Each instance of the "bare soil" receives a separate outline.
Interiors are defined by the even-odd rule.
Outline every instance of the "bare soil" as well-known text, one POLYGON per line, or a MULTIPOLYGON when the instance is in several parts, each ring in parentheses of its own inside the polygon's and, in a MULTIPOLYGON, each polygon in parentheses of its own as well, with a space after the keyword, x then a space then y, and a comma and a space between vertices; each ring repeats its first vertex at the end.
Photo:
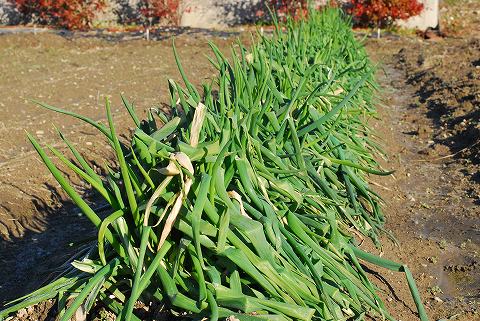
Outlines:
POLYGON ((440 0, 440 28, 451 36, 465 37, 469 37, 480 34, 480 15, 479 0, 440 0))
MULTIPOLYGON (((380 108, 381 120, 374 124, 382 141, 388 158, 383 165, 387 168, 396 170, 394 176, 373 180, 386 203, 387 226, 395 235, 399 243, 398 247, 387 240, 383 241, 385 257, 406 263, 414 274, 431 320, 480 320, 478 305, 480 298, 480 196, 478 154, 479 132, 478 78, 472 79, 469 74, 478 70, 470 61, 479 58, 480 52, 471 45, 478 40, 468 39, 446 39, 435 43, 417 38, 405 38, 391 37, 386 39, 370 39, 367 45, 373 59, 382 63, 379 78, 384 91, 384 107, 380 108), (444 51, 451 52, 448 56, 439 58, 444 51), (442 63, 435 64, 438 58, 442 63)), ((416 320, 411 311, 414 307, 406 285, 399 276, 387 271, 371 268, 382 275, 386 301, 393 307, 394 315, 402 320, 416 320)))
MULTIPOLYGON (((417 37, 395 36, 367 40, 366 45, 373 59, 380 63, 379 76, 384 98, 380 111, 381 120, 373 122, 388 158, 382 163, 385 168, 397 170, 391 178, 372 178, 373 184, 384 198, 388 229, 397 237, 399 247, 384 237, 382 253, 387 258, 406 263, 413 272, 431 320, 479 320, 480 282, 480 243, 479 102, 480 40, 475 38, 478 25, 467 24, 452 37, 427 41, 417 37)), ((94 234, 93 228, 65 198, 26 140, 24 129, 34 134, 42 141, 63 149, 51 124, 56 125, 100 168, 111 154, 99 135, 81 123, 37 107, 27 100, 33 98, 83 113, 95 119, 105 121, 103 103, 105 95, 113 95, 114 106, 120 106, 119 94, 123 93, 134 102, 139 113, 167 101, 167 78, 178 78, 169 39, 148 42, 138 39, 128 40, 100 37, 75 37, 44 33, 0 36, 0 136, 0 304, 34 289, 46 281, 73 252, 72 248, 94 234)), ((213 71, 204 55, 209 52, 206 40, 214 40, 222 50, 234 41, 234 36, 214 36, 204 32, 178 35, 176 43, 188 74, 196 85, 211 77, 213 71)), ((415 308, 403 275, 368 265, 393 316, 403 321, 417 320, 415 308)), ((52 319, 51 302, 20 312, 14 320, 39 320, 52 319)), ((126 113, 118 107, 114 120, 122 133, 127 134, 131 125, 126 113)), ((478 21, 473 11, 480 10, 478 2, 467 1, 471 14, 463 12, 466 21, 478 21)), ((88 192, 88 188, 71 176, 78 189, 88 192)), ((449 14, 459 14, 459 6, 447 7, 449 14)), ((378 253, 371 245, 365 242, 364 247, 378 253)))

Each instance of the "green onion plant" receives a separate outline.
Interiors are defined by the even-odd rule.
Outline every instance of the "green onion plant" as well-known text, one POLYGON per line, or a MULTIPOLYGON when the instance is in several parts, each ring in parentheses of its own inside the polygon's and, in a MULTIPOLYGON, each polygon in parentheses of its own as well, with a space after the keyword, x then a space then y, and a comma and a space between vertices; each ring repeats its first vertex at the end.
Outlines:
POLYGON ((105 101, 108 125, 40 102, 42 107, 81 119, 99 130, 116 153, 118 168, 109 168, 104 176, 98 175, 64 135, 60 134, 72 153, 73 161, 50 145, 48 150, 100 194, 109 205, 108 215, 95 212, 64 177, 46 151, 32 135, 27 136, 43 161, 65 191, 97 228, 99 238, 88 255, 73 261, 69 270, 48 285, 13 302, 0 313, 0 318, 29 305, 57 297, 60 321, 70 320, 79 310, 87 312, 97 303, 117 315, 117 320, 139 320, 135 308, 137 301, 162 303, 183 317, 196 320, 218 320, 233 316, 239 320, 363 320, 369 318, 393 320, 361 265, 364 260, 405 274, 422 321, 428 320, 413 278, 407 267, 363 251, 355 245, 363 238, 369 238, 379 246, 378 235, 383 231, 384 217, 380 209, 381 199, 367 184, 368 175, 387 175, 391 172, 381 170, 374 159, 380 152, 366 121, 375 116, 376 90, 373 67, 361 43, 355 39, 349 22, 337 8, 318 12, 312 11, 306 20, 279 25, 276 20, 273 35, 257 33, 249 50, 239 42, 232 45, 230 59, 211 42, 211 62, 219 74, 200 91, 188 80, 174 46, 174 55, 184 84, 169 80, 171 114, 151 109, 145 120, 140 120, 128 100, 122 96, 124 106, 134 122, 135 130, 128 144, 121 142, 116 134, 109 101, 105 101))

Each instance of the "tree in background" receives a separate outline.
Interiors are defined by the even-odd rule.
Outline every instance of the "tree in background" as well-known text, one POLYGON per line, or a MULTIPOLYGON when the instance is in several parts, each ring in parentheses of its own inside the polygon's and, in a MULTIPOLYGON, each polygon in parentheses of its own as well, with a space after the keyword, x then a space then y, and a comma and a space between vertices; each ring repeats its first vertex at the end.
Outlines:
POLYGON ((21 15, 24 23, 32 22, 43 25, 51 25, 56 27, 74 30, 83 30, 91 28, 93 20, 98 12, 100 12, 106 7, 106 0, 7 0, 14 4, 16 8, 21 15))
POLYGON ((185 10, 185 1, 179 0, 141 0, 138 5, 139 11, 141 15, 143 24, 145 27, 146 37, 148 41, 149 39, 150 29, 152 25, 160 23, 178 26, 180 24, 182 15, 185 10))
POLYGON ((362 26, 376 27, 379 35, 380 35, 380 28, 386 27, 392 25, 397 20, 404 20, 420 14, 423 9, 423 4, 416 0, 350 0, 347 11, 353 16, 356 23, 362 26))
POLYGON ((301 18, 307 16, 308 6, 308 0, 267 0, 267 6, 274 10, 278 18, 284 21, 288 15, 295 18, 301 18))
POLYGON ((148 20, 148 24, 151 25, 159 22, 163 22, 174 25, 178 25, 180 23, 182 10, 181 9, 182 5, 181 0, 141 0, 139 3, 139 10, 143 17, 148 20))

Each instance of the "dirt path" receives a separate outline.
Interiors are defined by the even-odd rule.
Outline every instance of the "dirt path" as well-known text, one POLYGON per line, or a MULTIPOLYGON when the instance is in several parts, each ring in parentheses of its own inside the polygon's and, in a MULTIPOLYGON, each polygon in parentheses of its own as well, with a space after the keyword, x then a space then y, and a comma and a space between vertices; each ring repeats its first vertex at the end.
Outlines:
MULTIPOLYGON (((385 104, 380 110, 382 120, 374 124, 383 143, 388 160, 384 162, 384 167, 397 170, 393 177, 376 179, 377 189, 386 201, 387 228, 393 232, 399 243, 399 248, 384 238, 384 256, 393 260, 406 263, 411 269, 417 281, 431 320, 480 320, 478 305, 480 297, 480 213, 478 185, 475 181, 475 175, 478 168, 460 154, 450 157, 455 150, 455 144, 448 146, 448 142, 435 139, 439 131, 446 132, 449 128, 440 128, 426 106, 419 103, 422 84, 409 82, 408 71, 399 62, 399 53, 420 54, 419 47, 428 47, 433 45, 415 38, 370 40, 368 46, 373 59, 382 63, 383 71, 379 71, 379 79, 384 91, 385 104)), ((413 302, 402 276, 384 270, 374 269, 384 277, 388 286, 379 282, 386 292, 385 297, 395 316, 402 320, 415 320, 413 302)), ((456 48, 461 52, 463 40, 435 45, 456 48)), ((449 96, 444 93, 444 100, 449 96)))

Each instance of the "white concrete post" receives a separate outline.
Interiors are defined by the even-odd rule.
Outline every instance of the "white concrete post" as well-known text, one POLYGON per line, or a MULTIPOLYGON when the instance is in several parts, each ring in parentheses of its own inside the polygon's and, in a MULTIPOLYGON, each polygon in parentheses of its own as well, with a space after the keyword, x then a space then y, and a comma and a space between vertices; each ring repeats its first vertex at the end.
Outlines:
POLYGON ((257 8, 259 8, 262 2, 261 0, 183 0, 185 11, 182 15, 181 24, 183 26, 206 28, 224 27, 224 26, 244 23, 253 21, 257 8))
POLYGON ((404 21, 399 21, 397 24, 402 27, 418 29, 424 31, 429 28, 434 28, 438 27, 439 23, 439 0, 421 0, 424 6, 424 8, 421 14, 404 21))

